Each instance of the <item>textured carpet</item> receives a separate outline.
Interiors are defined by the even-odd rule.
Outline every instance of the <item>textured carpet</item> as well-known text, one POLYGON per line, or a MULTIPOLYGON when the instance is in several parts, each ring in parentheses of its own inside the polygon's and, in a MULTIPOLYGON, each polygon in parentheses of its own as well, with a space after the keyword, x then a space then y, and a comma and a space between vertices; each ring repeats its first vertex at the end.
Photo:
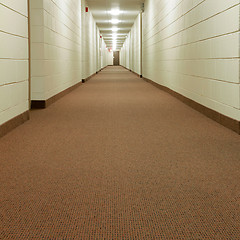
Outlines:
POLYGON ((32 111, 30 120, 0 139, 0 239, 240 239, 240 136, 209 119, 185 105, 173 97, 145 82, 121 67, 108 67, 90 80, 46 109, 32 111))

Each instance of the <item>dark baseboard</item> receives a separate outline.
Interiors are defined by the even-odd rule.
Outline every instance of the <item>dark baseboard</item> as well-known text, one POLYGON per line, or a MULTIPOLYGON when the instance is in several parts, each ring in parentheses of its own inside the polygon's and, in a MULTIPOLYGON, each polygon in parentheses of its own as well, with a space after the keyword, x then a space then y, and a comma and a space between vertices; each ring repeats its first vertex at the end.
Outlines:
POLYGON ((32 100, 31 103, 31 109, 42 109, 46 108, 47 102, 46 104, 47 100, 32 100))
POLYGON ((122 65, 119 65, 122 67, 131 72, 131 70, 122 65))
POLYGON ((133 73, 139 77, 142 78, 142 75, 140 75, 132 70, 125 67, 121 65, 120 66, 133 73))
POLYGON ((0 126, 0 137, 4 136, 5 135, 9 132, 14 129, 28 120, 29 120, 29 111, 27 111, 17 116, 12 119, 1 125, 0 126))
POLYGON ((139 77, 140 77, 142 76, 137 73, 133 71, 131 71, 131 72, 139 77))
POLYGON ((82 79, 83 84, 84 83, 97 74, 98 73, 95 73, 90 76, 84 79, 82 79))
POLYGON ((109 66, 109 65, 106 66, 100 69, 97 73, 101 72, 103 70, 109 66))
POLYGON ((170 94, 178 99, 184 103, 189 106, 208 117, 222 125, 230 129, 239 134, 240 134, 240 122, 236 120, 226 116, 209 108, 198 103, 174 91, 166 87, 154 82, 151 80, 143 77, 143 81, 144 80, 150 83, 156 87, 170 94))
POLYGON ((101 71, 108 67, 109 66, 111 65, 108 65, 102 68, 101 68, 100 72, 101 71))
POLYGON ((66 89, 50 98, 46 100, 32 100, 31 103, 31 109, 42 109, 46 108, 61 98, 65 95, 69 93, 78 87, 83 83, 81 82, 78 83, 66 89))
POLYGON ((84 79, 82 79, 82 83, 84 83, 94 76, 107 67, 109 66, 106 66, 100 69, 100 70, 88 77, 84 79))

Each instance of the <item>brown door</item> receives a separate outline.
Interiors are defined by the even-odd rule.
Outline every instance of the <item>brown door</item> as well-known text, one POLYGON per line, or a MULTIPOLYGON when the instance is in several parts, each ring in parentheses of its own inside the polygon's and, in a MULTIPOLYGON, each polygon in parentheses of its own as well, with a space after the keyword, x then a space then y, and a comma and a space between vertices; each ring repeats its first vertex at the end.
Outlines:
POLYGON ((113 65, 119 65, 119 51, 114 51, 113 54, 113 65))

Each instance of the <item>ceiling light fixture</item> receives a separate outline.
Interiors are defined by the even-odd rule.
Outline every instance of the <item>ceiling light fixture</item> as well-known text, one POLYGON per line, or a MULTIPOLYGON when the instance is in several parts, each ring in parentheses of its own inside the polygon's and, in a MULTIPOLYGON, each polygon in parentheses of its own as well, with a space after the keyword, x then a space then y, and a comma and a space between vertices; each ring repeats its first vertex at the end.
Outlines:
POLYGON ((112 29, 113 32, 117 32, 118 30, 119 29, 115 27, 113 28, 112 29))
POLYGON ((109 21, 113 24, 118 24, 120 21, 117 19, 113 19, 109 21))
POLYGON ((116 16, 120 14, 120 10, 118 9, 112 9, 110 12, 110 14, 116 16))

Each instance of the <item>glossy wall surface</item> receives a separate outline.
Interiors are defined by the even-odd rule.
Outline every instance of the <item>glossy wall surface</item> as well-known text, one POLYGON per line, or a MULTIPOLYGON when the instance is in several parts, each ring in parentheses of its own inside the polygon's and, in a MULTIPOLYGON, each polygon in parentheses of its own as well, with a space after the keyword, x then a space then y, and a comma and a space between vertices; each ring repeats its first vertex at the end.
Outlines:
POLYGON ((140 75, 141 73, 141 60, 140 56, 141 52, 141 36, 140 21, 141 19, 139 14, 135 21, 131 30, 126 39, 124 44, 120 52, 120 64, 125 67, 140 75))
POLYGON ((30 0, 31 46, 31 87, 32 95, 31 100, 46 100, 81 81, 82 77, 81 57, 81 3, 77 0, 64 0, 60 1, 48 0, 30 0))
POLYGON ((239 59, 239 0, 220 1, 218 0, 199 0, 195 1, 183 0, 177 0, 173 1, 165 0, 145 0, 145 10, 143 14, 143 76, 171 89, 205 106, 233 119, 240 120, 239 59))
POLYGON ((28 73, 29 70, 28 65, 28 7, 27 0, 10 1, 8 0, 0 0, 0 125, 28 110, 29 101, 28 103, 29 96, 28 73))

